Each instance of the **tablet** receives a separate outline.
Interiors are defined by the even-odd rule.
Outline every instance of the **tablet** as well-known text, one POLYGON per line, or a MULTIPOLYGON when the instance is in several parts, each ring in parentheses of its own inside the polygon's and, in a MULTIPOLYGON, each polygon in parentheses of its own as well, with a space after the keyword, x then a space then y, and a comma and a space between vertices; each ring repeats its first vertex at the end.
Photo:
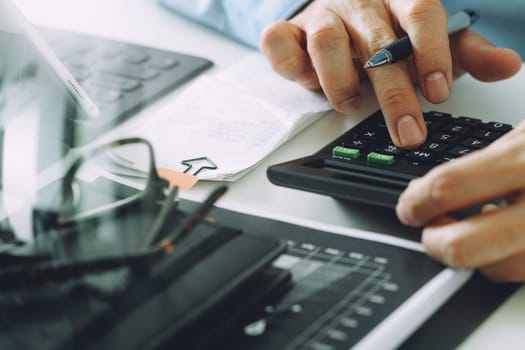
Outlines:
POLYGON ((80 124, 75 125, 64 121, 73 117, 77 119, 91 118, 98 113, 98 108, 89 98, 37 30, 30 25, 18 8, 11 0, 0 0, 0 126, 4 136, 2 146, 3 164, 9 164, 9 168, 2 173, 4 188, 10 180, 5 177, 14 177, 13 182, 18 183, 32 180, 29 179, 54 160, 63 156, 74 142, 67 145, 60 140, 46 138, 40 131, 40 125, 47 124, 53 125, 58 135, 64 135, 66 139, 79 137, 83 132, 80 124))

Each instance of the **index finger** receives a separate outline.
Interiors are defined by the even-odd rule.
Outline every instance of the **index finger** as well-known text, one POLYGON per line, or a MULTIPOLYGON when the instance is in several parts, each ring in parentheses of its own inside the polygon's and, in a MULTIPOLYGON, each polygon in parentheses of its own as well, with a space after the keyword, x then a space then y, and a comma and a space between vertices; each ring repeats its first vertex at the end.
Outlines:
MULTIPOLYGON (((366 70, 377 97, 393 142, 400 147, 412 148, 421 144, 426 138, 426 127, 424 122, 420 105, 411 80, 407 65, 404 61, 394 64, 366 70)), ((351 26, 349 30, 362 59, 366 61, 375 53, 397 39, 390 17, 385 8, 374 7, 370 6, 365 9, 361 9, 352 13, 348 22, 351 26)))

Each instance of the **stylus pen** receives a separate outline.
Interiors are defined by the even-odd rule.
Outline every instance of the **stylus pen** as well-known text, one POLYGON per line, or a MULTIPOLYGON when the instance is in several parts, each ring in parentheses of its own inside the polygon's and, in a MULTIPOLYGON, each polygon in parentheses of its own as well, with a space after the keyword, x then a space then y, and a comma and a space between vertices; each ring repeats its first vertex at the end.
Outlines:
POLYGON ((26 29, 26 33, 35 47, 41 54, 72 97, 81 107, 87 115, 89 117, 93 118, 97 117, 100 112, 100 110, 95 103, 84 90, 80 85, 76 79, 68 69, 56 55, 54 52, 40 35, 31 29, 26 29))
MULTIPOLYGON (((408 36, 404 36, 377 52, 365 63, 364 68, 373 68, 382 66, 388 64, 392 64, 407 58, 413 53, 412 45, 408 36)), ((479 16, 475 11, 466 9, 449 16, 447 31, 449 35, 457 32, 466 29, 476 21, 479 16)))
POLYGON ((94 102, 79 84, 78 82, 62 62, 57 56, 49 45, 33 26, 28 23, 23 15, 16 5, 10 3, 10 1, 6 1, 5 5, 10 6, 9 10, 13 18, 12 18, 44 59, 70 94, 87 115, 89 117, 96 117, 100 112, 100 110, 94 102))

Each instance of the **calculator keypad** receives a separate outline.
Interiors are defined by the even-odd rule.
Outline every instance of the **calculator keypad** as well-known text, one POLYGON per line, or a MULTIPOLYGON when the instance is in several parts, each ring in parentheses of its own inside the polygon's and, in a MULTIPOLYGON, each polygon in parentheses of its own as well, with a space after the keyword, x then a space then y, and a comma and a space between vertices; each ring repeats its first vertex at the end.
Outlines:
POLYGON ((454 117, 450 114, 432 111, 424 113, 425 122, 427 126, 428 134, 427 141, 417 149, 405 150, 394 145, 388 134, 383 115, 378 111, 347 132, 333 147, 331 161, 342 162, 348 162, 378 168, 387 168, 392 171, 418 176, 422 175, 438 164, 451 161, 485 147, 512 129, 511 125, 498 122, 484 122, 480 119, 464 116, 454 117))

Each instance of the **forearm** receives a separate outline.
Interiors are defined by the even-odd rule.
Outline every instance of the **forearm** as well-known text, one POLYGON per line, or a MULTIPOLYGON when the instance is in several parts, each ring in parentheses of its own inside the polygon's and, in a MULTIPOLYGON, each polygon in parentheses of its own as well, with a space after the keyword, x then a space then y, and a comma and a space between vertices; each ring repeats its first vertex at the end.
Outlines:
POLYGON ((260 35, 265 26, 270 23, 279 20, 285 20, 289 18, 311 0, 225 0, 205 1, 169 0, 159 0, 159 3, 167 8, 223 33, 249 46, 256 48, 258 47, 260 35))

